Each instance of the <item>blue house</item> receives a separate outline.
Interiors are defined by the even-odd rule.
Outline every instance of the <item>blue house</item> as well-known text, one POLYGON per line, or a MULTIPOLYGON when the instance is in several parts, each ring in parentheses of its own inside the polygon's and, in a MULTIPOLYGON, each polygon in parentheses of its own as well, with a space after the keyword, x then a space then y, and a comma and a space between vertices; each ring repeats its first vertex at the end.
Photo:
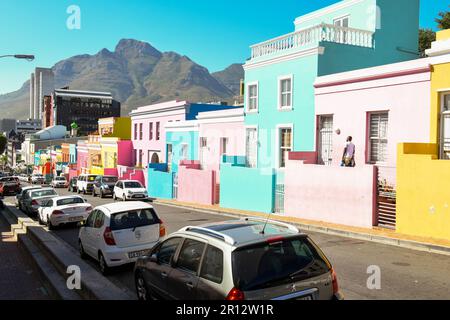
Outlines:
POLYGON ((251 56, 244 66, 245 72, 245 85, 246 165, 234 166, 223 166, 221 192, 221 206, 231 208, 255 211, 283 213, 284 181, 283 171, 290 152, 303 152, 308 159, 321 156, 316 151, 317 132, 325 125, 333 127, 332 115, 323 119, 315 119, 314 92, 314 80, 319 76, 419 58, 418 49, 419 9, 419 0, 344 0, 335 4, 297 18, 294 22, 294 32, 272 39, 251 46, 251 56))

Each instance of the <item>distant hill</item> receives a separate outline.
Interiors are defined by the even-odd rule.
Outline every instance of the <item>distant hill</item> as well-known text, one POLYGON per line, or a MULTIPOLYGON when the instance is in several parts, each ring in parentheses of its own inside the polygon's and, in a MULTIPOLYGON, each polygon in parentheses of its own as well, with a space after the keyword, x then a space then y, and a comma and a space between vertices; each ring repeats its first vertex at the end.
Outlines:
MULTIPOLYGON (((239 94, 239 83, 243 76, 244 72, 241 64, 234 64, 222 71, 210 74, 208 70, 192 61, 187 57, 174 52, 161 52, 147 43, 130 39, 123 39, 117 45, 113 53, 105 48, 94 55, 79 55, 56 63, 52 68, 55 74, 55 81, 58 88, 68 86, 73 89, 111 92, 115 98, 122 103, 122 115, 126 115, 133 109, 139 106, 175 99, 181 99, 194 102, 225 101, 233 102, 233 97, 239 94)), ((29 111, 29 80, 19 90, 5 95, 0 95, 0 103, 1 117, 19 119, 28 117, 29 111)))

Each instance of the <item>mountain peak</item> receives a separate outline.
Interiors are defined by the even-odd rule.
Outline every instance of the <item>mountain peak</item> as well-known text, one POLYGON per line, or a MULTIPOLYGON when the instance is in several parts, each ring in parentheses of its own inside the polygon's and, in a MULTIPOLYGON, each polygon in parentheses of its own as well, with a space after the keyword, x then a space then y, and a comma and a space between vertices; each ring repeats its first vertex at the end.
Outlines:
POLYGON ((162 53, 150 45, 149 43, 132 39, 121 39, 115 49, 115 53, 126 58, 135 58, 140 57, 151 56, 159 58, 161 57, 162 53))

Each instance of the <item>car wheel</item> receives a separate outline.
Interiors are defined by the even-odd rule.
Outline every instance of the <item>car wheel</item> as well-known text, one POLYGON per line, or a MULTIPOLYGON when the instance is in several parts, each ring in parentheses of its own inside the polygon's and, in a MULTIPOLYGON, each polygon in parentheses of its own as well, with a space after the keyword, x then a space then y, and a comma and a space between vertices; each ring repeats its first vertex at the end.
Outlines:
POLYGON ((87 258, 87 255, 82 244, 81 240, 79 240, 79 250, 80 258, 84 260, 87 258))
POLYGON ((137 272, 135 279, 136 293, 137 291, 138 300, 143 301, 148 301, 152 300, 152 298, 149 290, 145 280, 140 272, 137 272))
POLYGON ((104 191, 100 190, 100 198, 103 199, 105 197, 103 192, 104 191))
POLYGON ((128 201, 127 200, 125 195, 124 193, 122 200, 124 202, 128 201))
POLYGON ((92 195, 95 199, 97 195, 96 194, 95 189, 93 189, 92 194, 92 195))
POLYGON ((99 263, 100 271, 104 276, 108 275, 108 274, 110 270, 102 253, 99 253, 99 263))
POLYGON ((80 194, 80 189, 77 189, 77 194, 80 194))
POLYGON ((49 230, 54 230, 55 228, 52 223, 49 216, 48 218, 47 216, 47 225, 49 230))
POLYGON ((117 201, 117 197, 115 193, 113 195, 113 200, 116 201, 117 201))
POLYGON ((39 225, 44 225, 44 223, 42 219, 41 220, 41 216, 42 215, 38 214, 38 219, 39 225))

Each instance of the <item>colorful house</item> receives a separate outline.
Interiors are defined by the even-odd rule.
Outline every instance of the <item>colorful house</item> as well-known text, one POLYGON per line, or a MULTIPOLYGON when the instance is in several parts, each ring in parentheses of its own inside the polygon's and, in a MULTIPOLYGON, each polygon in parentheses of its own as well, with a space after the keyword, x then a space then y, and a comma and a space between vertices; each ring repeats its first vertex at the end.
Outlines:
POLYGON ((427 52, 428 56, 432 57, 431 87, 430 130, 430 138, 429 143, 408 143, 400 144, 398 148, 397 197, 397 232, 404 234, 439 239, 450 240, 450 163, 449 159, 450 145, 450 30, 445 30, 437 33, 437 40, 427 52))
POLYGON ((283 212, 284 183, 284 172, 290 151, 305 152, 306 160, 311 158, 310 152, 315 153, 315 120, 314 83, 317 77, 325 75, 415 59, 419 57, 417 51, 419 20, 419 0, 414 0, 344 0, 333 5, 300 17, 295 20, 295 32, 251 46, 251 57, 244 66, 245 72, 245 85, 246 165, 223 166, 221 193, 221 205, 225 207, 266 212, 283 212))
POLYGON ((195 118, 200 112, 213 111, 234 108, 230 106, 222 105, 190 103, 186 101, 172 101, 168 102, 145 106, 136 109, 131 112, 132 128, 132 137, 134 152, 133 157, 135 166, 127 169, 127 174, 136 175, 143 172, 149 163, 154 164, 167 163, 166 136, 165 125, 171 122, 195 120, 195 118))
POLYGON ((88 141, 86 140, 79 140, 77 144, 77 161, 78 167, 77 172, 78 170, 78 175, 83 174, 90 174, 91 172, 91 168, 89 165, 89 160, 88 141))
POLYGON ((107 118, 99 119, 98 124, 98 133, 103 137, 114 137, 119 138, 125 140, 131 140, 131 117, 114 117, 112 118, 107 118))

